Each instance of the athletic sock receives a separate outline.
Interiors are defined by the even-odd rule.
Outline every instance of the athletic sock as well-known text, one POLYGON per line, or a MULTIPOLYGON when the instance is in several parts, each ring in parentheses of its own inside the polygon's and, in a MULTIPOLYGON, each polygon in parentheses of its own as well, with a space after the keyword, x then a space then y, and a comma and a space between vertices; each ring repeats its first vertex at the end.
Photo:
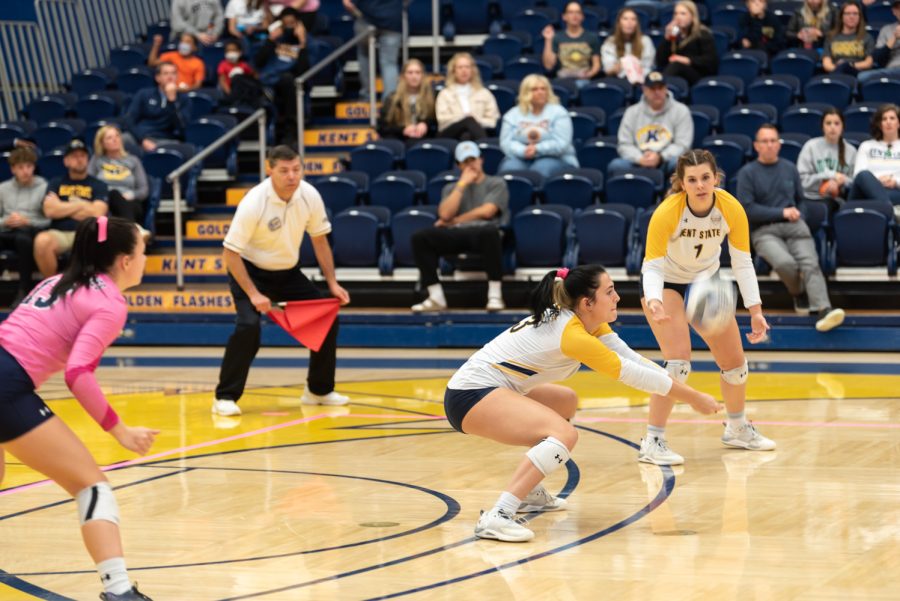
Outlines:
POLYGON ((647 437, 650 438, 654 437, 664 441, 665 437, 665 427, 659 427, 648 424, 647 431, 647 437))
POLYGON ((105 560, 97 564, 96 567, 101 579, 105 592, 117 595, 121 595, 131 590, 132 585, 128 576, 124 558, 119 557, 105 560))
POLYGON ((502 281, 488 281, 488 297, 489 299, 493 298, 502 299, 502 281))
POLYGON ((447 306, 447 303, 441 283, 437 283, 427 287, 428 292, 431 299, 443 306, 447 306))
POLYGON ((728 424, 733 430, 737 430, 741 428, 746 422, 745 414, 744 410, 739 412, 735 413, 728 412, 728 424))
POLYGON ((515 515, 521 503, 521 500, 509 492, 503 492, 498 499, 495 505, 495 508, 504 510, 508 515, 515 515))

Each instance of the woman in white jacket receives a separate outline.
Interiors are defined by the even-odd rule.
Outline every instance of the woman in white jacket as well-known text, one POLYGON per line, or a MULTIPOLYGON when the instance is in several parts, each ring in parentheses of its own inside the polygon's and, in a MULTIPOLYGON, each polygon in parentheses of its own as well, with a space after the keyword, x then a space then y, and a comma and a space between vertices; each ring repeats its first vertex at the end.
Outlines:
POLYGON ((479 71, 470 53, 457 53, 449 60, 446 81, 446 86, 438 95, 436 101, 436 114, 438 125, 438 136, 462 140, 479 140, 487 137, 486 129, 495 128, 501 115, 493 93, 482 85, 479 71))
POLYGON ((867 140, 860 145, 856 158, 854 172, 854 183, 850 199, 873 199, 890 201, 895 207, 900 206, 900 136, 897 131, 900 126, 900 108, 894 104, 884 104, 874 113, 871 124, 871 132, 874 139, 867 140))

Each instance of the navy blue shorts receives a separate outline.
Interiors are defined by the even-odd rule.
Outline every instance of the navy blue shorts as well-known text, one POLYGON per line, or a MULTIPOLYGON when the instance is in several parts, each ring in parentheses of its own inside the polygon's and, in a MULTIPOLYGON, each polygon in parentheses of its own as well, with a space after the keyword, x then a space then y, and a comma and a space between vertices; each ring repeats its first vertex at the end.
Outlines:
POLYGON ((52 411, 36 393, 34 385, 27 373, 13 356, 0 345, 0 413, 0 443, 11 441, 30 431, 54 415, 52 411))
POLYGON ((464 418, 471 409, 486 396, 497 388, 495 387, 489 387, 480 389, 460 390, 447 388, 445 392, 444 405, 447 418, 451 426, 456 430, 462 433, 466 433, 462 430, 462 423, 464 418))
MULTIPOLYGON (((681 295, 683 299, 687 297, 687 291, 689 284, 674 283, 668 282, 664 282, 664 289, 671 289, 677 292, 681 295)), ((643 299, 645 297, 643 285, 643 275, 641 275, 639 281, 639 298, 643 299)))

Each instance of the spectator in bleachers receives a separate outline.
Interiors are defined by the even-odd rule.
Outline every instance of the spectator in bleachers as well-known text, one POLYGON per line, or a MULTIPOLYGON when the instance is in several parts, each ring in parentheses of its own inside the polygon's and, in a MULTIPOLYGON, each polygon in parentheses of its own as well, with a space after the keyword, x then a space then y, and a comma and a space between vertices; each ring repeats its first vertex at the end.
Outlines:
POLYGON ((506 184, 502 177, 485 175, 480 149, 473 141, 465 141, 458 144, 455 150, 455 158, 461 173, 459 181, 444 185, 442 199, 438 209, 438 219, 433 227, 417 231, 411 239, 422 284, 428 290, 428 298, 412 307, 413 312, 439 311, 447 308, 447 301, 438 277, 439 258, 443 255, 455 255, 468 252, 480 253, 488 279, 488 296, 486 309, 491 312, 505 309, 502 297, 502 248, 500 227, 509 223, 509 202, 506 184))
POLYGON ((543 29, 544 46, 542 54, 542 62, 545 69, 549 72, 558 67, 557 76, 561 78, 572 78, 578 86, 583 86, 600 73, 601 65, 600 55, 601 49, 599 38, 595 33, 586 31, 583 27, 584 13, 580 3, 572 1, 565 5, 562 19, 566 26, 563 30, 556 32, 551 24, 543 29))
POLYGON ((626 7, 619 10, 614 31, 603 43, 601 49, 602 69, 608 75, 626 79, 633 84, 643 83, 645 77, 653 68, 656 52, 651 39, 646 35, 642 33, 638 17, 634 9, 626 7))
POLYGON ((186 94, 178 94, 176 81, 177 71, 174 63, 162 62, 156 66, 156 88, 144 88, 135 93, 124 120, 130 126, 130 132, 145 151, 151 152, 155 150, 160 142, 182 139, 184 128, 189 121, 191 104, 190 99, 186 94))
POLYGON ((892 12, 896 19, 894 23, 885 24, 880 30, 873 55, 876 64, 885 66, 882 68, 874 69, 860 73, 858 77, 860 84, 875 78, 886 77, 900 79, 900 0, 894 0, 892 6, 892 12))
POLYGON ((13 178, 0 184, 0 250, 11 250, 16 252, 19 281, 18 291, 13 303, 14 307, 33 288, 32 275, 35 269, 34 258, 34 239, 38 231, 49 226, 49 221, 42 212, 42 202, 47 190, 47 182, 41 177, 34 174, 37 155, 31 148, 17 148, 10 153, 8 160, 13 174, 13 178))
POLYGON ((663 170, 666 177, 674 172, 680 155, 690 149, 694 134, 693 122, 688 107, 675 99, 668 89, 663 74, 658 71, 652 71, 647 76, 642 87, 642 98, 625 110, 618 131, 618 147, 619 157, 609 162, 608 171, 611 175, 615 172, 635 167, 640 167, 663 170))
POLYGON ((832 9, 830 2, 826 0, 804 0, 802 8, 793 13, 786 29, 786 37, 789 44, 808 49, 817 49, 822 48, 827 33, 834 27, 835 13, 832 9))
POLYGON ((268 100, 264 88, 259 80, 253 67, 243 59, 241 45, 237 40, 229 40, 225 47, 225 56, 217 68, 219 87, 223 94, 221 104, 236 106, 245 106, 258 108, 266 105, 268 100))
POLYGON ((57 273, 59 256, 71 250, 79 222, 89 217, 98 217, 108 215, 108 189, 106 184, 88 174, 89 155, 86 145, 79 139, 75 138, 66 146, 64 164, 68 171, 67 175, 55 178, 50 183, 42 205, 43 215, 51 219, 50 229, 37 233, 34 245, 34 256, 38 269, 44 277, 49 277, 57 273))
POLYGON ((744 207, 751 227, 751 241, 758 255, 770 264, 794 299, 795 310, 799 313, 816 313, 818 318, 815 328, 821 332, 828 331, 840 325, 845 317, 843 310, 832 308, 824 275, 821 270, 815 244, 800 209, 804 196, 799 172, 792 163, 778 156, 781 146, 778 129, 773 125, 765 124, 757 131, 754 147, 758 155, 757 160, 747 164, 738 172, 737 197, 744 207))
POLYGON ((434 93, 431 84, 425 79, 425 71, 423 63, 417 59, 410 59, 403 67, 401 77, 395 91, 383 100, 378 127, 380 137, 404 140, 407 144, 412 145, 433 134, 436 125, 434 93))
POLYGON ((268 0, 269 9, 274 17, 277 17, 284 8, 292 8, 298 11, 301 21, 311 34, 315 29, 316 17, 320 4, 320 0, 268 0))
POLYGON ((739 21, 738 36, 741 41, 741 46, 746 49, 757 49, 765 51, 770 58, 783 49, 786 43, 784 28, 778 16, 767 9, 767 0, 746 0, 747 12, 741 15, 739 21))
POLYGON ((295 79, 310 68, 307 41, 308 32, 301 21, 299 12, 289 7, 281 11, 279 19, 269 26, 269 35, 253 59, 262 85, 273 87, 273 97, 276 110, 276 136, 281 144, 290 145, 296 143, 297 131, 296 115, 297 111, 295 79))
POLYGON ((223 33, 224 27, 224 15, 221 0, 172 0, 171 17, 170 22, 172 38, 179 38, 182 33, 189 33, 195 36, 204 45, 213 45, 223 33))
POLYGON ((239 39, 252 38, 258 34, 265 35, 265 30, 272 19, 267 0, 229 0, 225 8, 224 16, 228 32, 233 37, 239 39))
POLYGON ((436 112, 438 136, 462 140, 479 140, 487 137, 486 129, 494 129, 500 117, 498 105, 491 91, 483 86, 479 71, 471 55, 465 52, 456 54, 449 60, 444 89, 438 93, 436 101, 436 112))
MULTIPOLYGON (((355 17, 354 32, 358 35, 371 25, 377 28, 378 58, 382 81, 382 99, 396 90, 399 76, 398 65, 402 40, 402 0, 342 0, 346 10, 355 17)), ((357 46, 357 56, 361 86, 360 91, 360 98, 367 100, 369 96, 370 85, 374 86, 376 82, 369 82, 369 69, 368 40, 364 39, 357 46)))
POLYGON ((175 65, 177 73, 176 82, 179 91, 184 92, 197 89, 202 86, 205 75, 205 62, 197 56, 197 41, 194 35, 184 32, 180 37, 177 51, 164 52, 160 56, 159 51, 164 41, 162 35, 155 35, 147 62, 150 67, 155 67, 161 63, 166 62, 175 65))
POLYGON ((579 166, 573 144, 573 126, 568 111, 562 107, 547 78, 541 75, 532 74, 525 77, 520 85, 517 105, 510 109, 503 117, 500 136, 500 145, 506 155, 499 167, 500 172, 523 169, 532 169, 545 177, 549 177, 567 168, 579 166))
POLYGON ((108 204, 111 215, 126 219, 137 224, 146 241, 150 233, 143 228, 144 203, 149 195, 148 180, 140 158, 126 152, 120 131, 116 125, 106 125, 97 130, 94 141, 94 154, 88 165, 88 174, 105 183, 108 188, 108 204))
POLYGON ((835 26, 827 37, 823 48, 822 65, 824 71, 842 73, 856 76, 859 72, 871 69, 874 63, 873 55, 874 47, 874 40, 866 31, 862 5, 854 0, 849 0, 838 9, 835 26))
POLYGON ((893 204, 900 220, 900 154, 900 139, 898 139, 898 127, 900 127, 900 108, 895 104, 883 104, 873 115, 871 126, 872 139, 863 142, 858 150, 854 167, 854 187, 851 193, 851 199, 872 199, 889 201, 893 204))
POLYGON ((806 198, 824 202, 829 206, 829 212, 833 213, 847 199, 853 183, 853 172, 857 150, 843 139, 844 121, 842 113, 838 109, 832 108, 824 113, 822 122, 823 136, 810 139, 803 145, 797 161, 797 165, 806 198))
POLYGON ((690 0, 679 0, 675 6, 672 21, 665 26, 664 38, 657 47, 656 62, 659 69, 663 70, 665 75, 681 77, 692 85, 704 77, 715 75, 718 70, 718 55, 714 39, 709 29, 701 23, 696 5, 690 0))

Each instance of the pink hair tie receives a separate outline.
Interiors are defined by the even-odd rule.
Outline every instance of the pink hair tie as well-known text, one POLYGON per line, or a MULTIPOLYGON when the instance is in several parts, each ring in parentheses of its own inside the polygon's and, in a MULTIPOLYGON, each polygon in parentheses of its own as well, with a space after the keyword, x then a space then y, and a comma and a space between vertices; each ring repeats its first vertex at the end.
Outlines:
POLYGON ((556 271, 556 277, 564 280, 567 276, 569 272, 569 268, 561 268, 556 271))
POLYGON ((97 217, 98 235, 97 239, 98 243, 104 243, 107 239, 107 232, 108 218, 105 216, 97 217))

